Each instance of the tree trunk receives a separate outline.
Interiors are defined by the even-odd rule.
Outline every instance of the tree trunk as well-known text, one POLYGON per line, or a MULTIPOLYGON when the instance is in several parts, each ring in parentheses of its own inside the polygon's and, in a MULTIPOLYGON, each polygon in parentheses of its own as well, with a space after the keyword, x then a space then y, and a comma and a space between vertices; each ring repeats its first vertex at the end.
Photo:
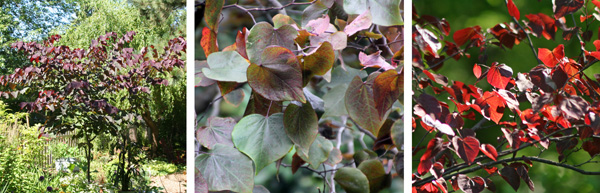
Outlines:
POLYGON ((142 115, 142 117, 148 127, 150 128, 151 132, 151 145, 152 143, 151 150, 151 155, 154 156, 156 155, 156 151, 158 147, 158 141, 157 139, 159 131, 157 124, 153 121, 149 110, 146 110, 142 115))

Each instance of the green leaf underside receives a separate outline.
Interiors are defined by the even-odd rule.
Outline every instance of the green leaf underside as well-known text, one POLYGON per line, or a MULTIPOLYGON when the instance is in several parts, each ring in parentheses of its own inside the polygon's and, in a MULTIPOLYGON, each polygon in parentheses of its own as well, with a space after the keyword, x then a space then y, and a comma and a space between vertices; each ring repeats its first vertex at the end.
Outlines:
POLYGON ((298 147, 299 153, 307 155, 312 144, 316 138, 318 134, 318 118, 316 113, 312 107, 310 103, 304 103, 301 107, 291 103, 286 109, 284 113, 284 124, 285 130, 288 136, 294 144, 298 147))
POLYGON ((279 46, 271 46, 266 48, 262 55, 261 63, 257 64, 252 63, 249 67, 247 72, 248 82, 255 92, 261 95, 265 98, 274 101, 287 101, 296 100, 305 103, 306 101, 302 89, 302 76, 297 58, 290 50, 279 46))
MULTIPOLYGON (((320 135, 317 136, 317 137, 310 147, 310 149, 308 155, 304 155, 301 153, 296 154, 302 159, 308 163, 312 169, 317 169, 321 163, 325 162, 328 158, 330 153, 334 147, 332 143, 327 139, 320 135)), ((296 144, 296 149, 298 149, 298 147, 296 144)))
POLYGON ((208 185, 208 191, 218 191, 229 190, 237 192, 247 193, 252 192, 254 184, 254 176, 252 162, 248 157, 240 152, 236 149, 222 144, 216 144, 214 149, 205 154, 200 154, 195 161, 196 166, 208 185))
POLYGON ((367 178, 359 169, 348 167, 344 167, 337 170, 334 179, 346 192, 351 193, 369 193, 369 182, 367 178))
POLYGON ((257 173, 271 163, 283 157, 289 152, 293 145, 292 141, 287 136, 284 130, 283 121, 283 113, 277 113, 267 117, 257 114, 249 115, 241 119, 235 127, 232 133, 233 142, 239 150, 250 157, 254 162, 257 173))
POLYGON ((264 22, 260 22, 253 26, 248 35, 246 49, 249 59, 253 63, 260 63, 262 55, 264 50, 269 46, 277 45, 291 50, 295 48, 294 44, 294 40, 298 34, 297 30, 290 25, 284 25, 276 29, 268 23, 264 22))
POLYGON ((365 129, 369 131, 374 135, 377 136, 379 130, 383 122, 378 115, 375 102, 373 99, 373 92, 371 86, 363 82, 357 75, 351 82, 346 92, 345 97, 345 105, 349 115, 358 125, 365 129))
POLYGON ((330 90, 323 96, 325 113, 324 112, 323 117, 334 117, 346 115, 348 114, 345 104, 345 100, 343 99, 346 97, 340 97, 344 95, 349 85, 345 84, 340 84, 330 90))
POLYGON ((223 52, 216 52, 208 56, 208 62, 209 68, 202 69, 202 71, 206 77, 215 80, 220 81, 237 82, 241 83, 247 81, 246 73, 249 63, 236 51, 227 51, 223 52))

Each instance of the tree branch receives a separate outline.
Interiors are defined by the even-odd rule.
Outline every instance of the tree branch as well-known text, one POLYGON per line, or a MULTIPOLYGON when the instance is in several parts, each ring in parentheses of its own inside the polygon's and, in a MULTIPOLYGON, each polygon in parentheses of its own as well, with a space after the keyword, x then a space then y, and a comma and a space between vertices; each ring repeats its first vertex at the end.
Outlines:
POLYGON ((276 10, 280 10, 285 8, 289 6, 296 5, 309 5, 314 3, 318 0, 314 0, 310 2, 306 2, 296 3, 295 0, 292 0, 291 2, 285 5, 278 7, 259 8, 245 8, 237 4, 233 4, 224 6, 223 7, 222 9, 226 9, 228 8, 235 7, 248 11, 263 11, 276 10))
POLYGON ((349 117, 348 119, 352 122, 353 122, 353 123, 359 130, 360 131, 364 133, 374 140, 375 140, 378 138, 374 136, 370 131, 366 130, 357 124, 353 119, 349 117))

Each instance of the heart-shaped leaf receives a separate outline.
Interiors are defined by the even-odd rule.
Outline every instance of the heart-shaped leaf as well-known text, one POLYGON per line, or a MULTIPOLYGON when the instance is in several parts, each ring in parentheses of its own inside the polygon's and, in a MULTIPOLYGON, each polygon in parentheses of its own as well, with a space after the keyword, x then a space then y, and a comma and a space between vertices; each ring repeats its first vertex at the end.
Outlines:
POLYGON ((490 158, 495 161, 497 161, 498 154, 497 153, 496 148, 489 144, 481 144, 480 149, 482 153, 483 153, 490 158))
POLYGON ((290 25, 284 25, 276 29, 270 24, 266 22, 259 22, 252 27, 249 33, 246 46, 249 59, 251 63, 258 63, 262 61, 261 58, 265 49, 270 46, 277 45, 291 50, 295 48, 294 44, 294 40, 298 34, 296 29, 290 25))
POLYGON ((334 179, 346 192, 351 193, 369 193, 369 182, 366 176, 359 169, 348 167, 343 167, 338 169, 335 174, 334 179))
POLYGON ((285 131, 293 143, 298 147, 297 152, 300 154, 308 155, 311 145, 316 138, 318 133, 318 118, 316 113, 312 107, 310 103, 299 104, 302 106, 299 106, 291 102, 286 109, 284 113, 284 125, 285 131))
POLYGON ((553 67, 562 60, 565 56, 564 50, 564 46, 562 43, 551 51, 549 49, 543 48, 538 48, 538 58, 547 66, 552 68, 553 67))
POLYGON ((495 62, 490 68, 487 75, 487 79, 490 84, 491 85, 497 88, 502 89, 506 89, 506 87, 511 80, 512 78, 513 73, 512 69, 508 66, 504 64, 499 64, 498 66, 495 62))
POLYGON ((460 158, 464 160, 468 165, 472 164, 476 157, 479 152, 479 142, 476 138, 469 136, 462 138, 456 136, 456 137, 453 138, 453 145, 456 151, 460 158))
POLYGON ((247 82, 246 72, 249 65, 248 61, 241 56, 237 51, 226 51, 224 52, 217 52, 208 56, 208 60, 207 58, 209 68, 203 68, 202 71, 206 77, 215 80, 219 81, 238 82, 247 82))
POLYGON ((369 182, 369 186, 370 192, 378 192, 383 188, 384 188, 386 177, 385 169, 384 169, 383 165, 379 160, 375 159, 371 159, 363 162, 358 166, 358 169, 363 172, 367 178, 369 182))
POLYGON ((305 103, 306 101, 302 89, 302 77, 299 64, 295 55, 288 49, 278 46, 271 46, 266 48, 262 54, 262 58, 258 64, 252 63, 247 70, 247 74, 248 84, 252 87, 254 91, 261 95, 265 98, 274 101, 287 101, 296 100, 305 103))
POLYGON ((208 148, 208 149, 212 149, 216 144, 223 144, 228 146, 233 147, 233 143, 231 137, 231 133, 236 123, 234 119, 229 117, 227 118, 213 117, 209 117, 207 121, 207 126, 200 127, 196 132, 197 139, 200 144, 208 148))
POLYGON ((283 157, 289 152, 293 145, 292 141, 290 140, 285 132, 283 124, 283 113, 277 113, 267 117, 257 114, 248 115, 240 120, 235 126, 232 133, 232 138, 235 145, 239 150, 250 157, 254 162, 257 173, 271 163, 283 157))
POLYGON ((245 155, 240 152, 236 149, 222 144, 216 144, 212 150, 205 154, 201 154, 196 157, 195 164, 201 175, 206 181, 209 191, 216 191, 231 190, 231 191, 248 193, 252 192, 254 184, 254 175, 252 161, 245 155))
POLYGON ((340 84, 330 90, 323 96, 325 113, 324 113, 322 117, 333 117, 345 115, 348 115, 348 112, 346 108, 345 103, 344 97, 339 97, 343 95, 344 95, 349 85, 345 84, 340 84))
POLYGON ((301 66, 303 71, 307 73, 302 73, 307 77, 314 75, 323 75, 329 71, 332 67, 334 63, 335 59, 335 54, 331 43, 327 42, 323 42, 320 46, 308 55, 303 58, 303 62, 301 66))
POLYGON ((369 131, 376 137, 380 128, 383 123, 382 119, 378 115, 378 113, 374 99, 373 90, 370 85, 364 82, 357 76, 351 81, 345 95, 345 100, 346 108, 350 117, 360 126, 365 129, 369 131))

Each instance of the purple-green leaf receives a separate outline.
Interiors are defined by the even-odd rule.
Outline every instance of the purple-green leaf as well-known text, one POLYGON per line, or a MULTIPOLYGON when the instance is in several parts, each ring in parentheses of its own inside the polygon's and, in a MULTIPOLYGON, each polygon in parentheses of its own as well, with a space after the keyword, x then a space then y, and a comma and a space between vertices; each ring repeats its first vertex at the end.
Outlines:
POLYGON ((196 168, 199 170, 201 176, 203 176, 208 186, 208 191, 217 191, 230 190, 235 192, 250 193, 254 187, 254 175, 252 163, 250 159, 235 148, 220 144, 216 144, 212 150, 207 153, 198 155, 195 161, 196 168))
POLYGON ((379 115, 375 102, 373 99, 374 97, 372 86, 367 83, 363 82, 357 75, 351 82, 345 94, 345 105, 349 115, 358 125, 367 130, 371 132, 373 135, 377 136, 379 130, 383 122, 379 115))
POLYGON ((278 46, 271 46, 266 48, 262 54, 262 58, 258 64, 252 63, 247 70, 247 76, 248 82, 254 91, 261 95, 265 98, 274 101, 290 101, 295 100, 304 103, 306 102, 302 88, 302 76, 300 66, 296 57, 289 49, 278 46))

